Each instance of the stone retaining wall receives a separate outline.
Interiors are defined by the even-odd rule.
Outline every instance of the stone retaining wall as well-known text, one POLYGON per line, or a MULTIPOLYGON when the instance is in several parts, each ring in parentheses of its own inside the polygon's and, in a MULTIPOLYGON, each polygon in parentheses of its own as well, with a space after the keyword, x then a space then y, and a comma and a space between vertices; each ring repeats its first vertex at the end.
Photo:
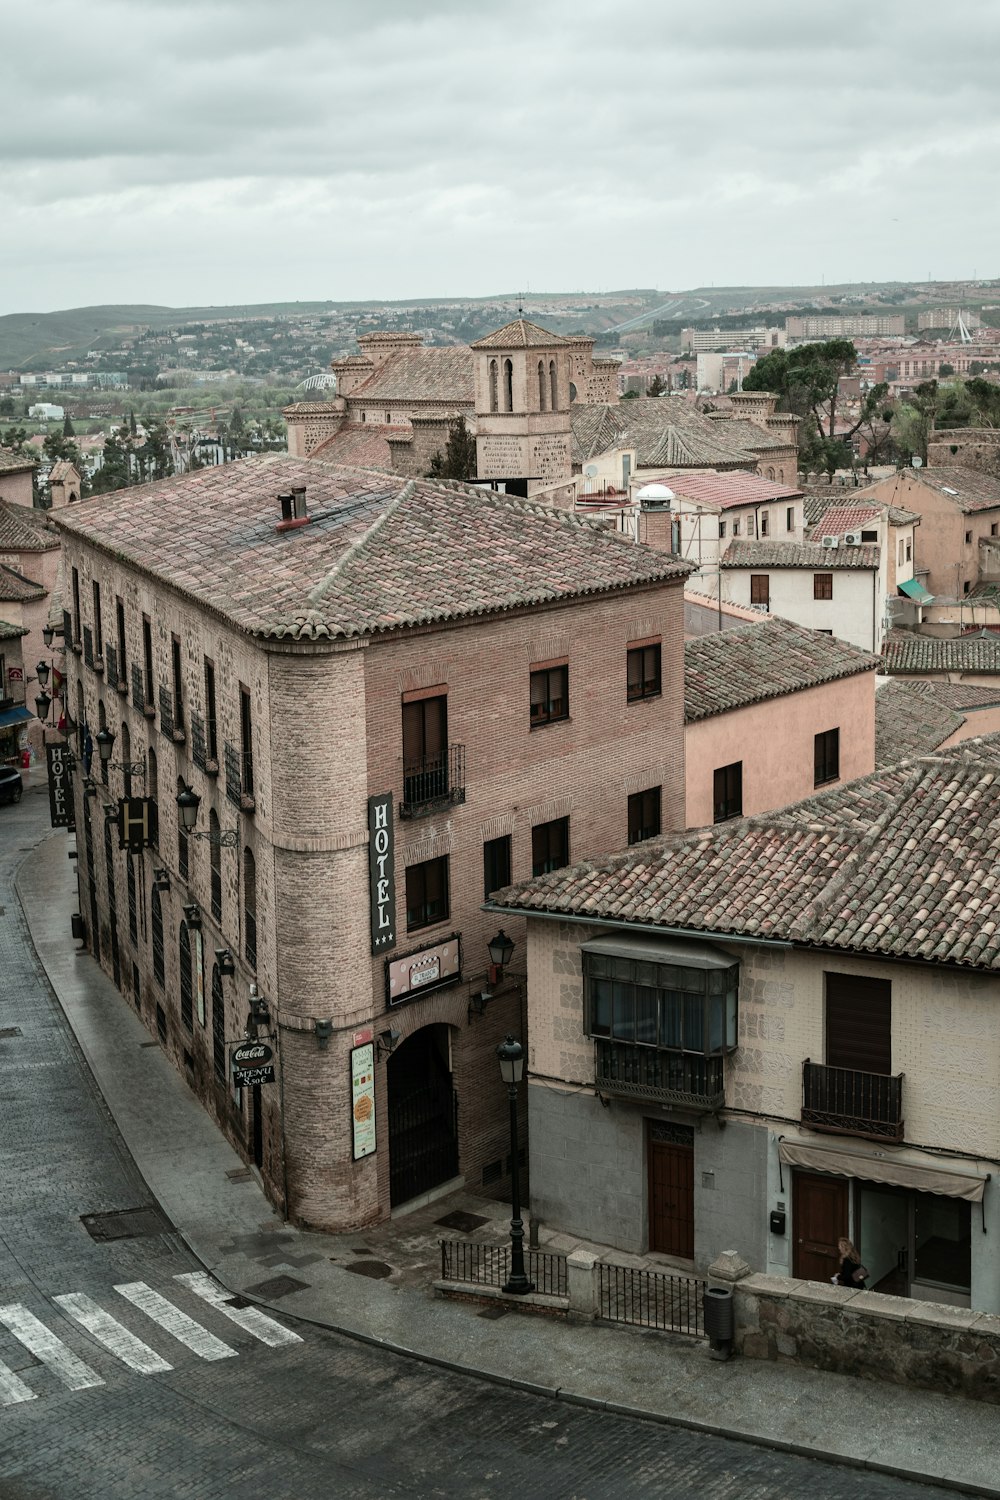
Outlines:
POLYGON ((964 1396, 1000 1405, 1000 1316, 956 1307, 782 1277, 752 1274, 735 1283, 735 1351, 749 1358, 794 1361, 817 1368, 964 1396))

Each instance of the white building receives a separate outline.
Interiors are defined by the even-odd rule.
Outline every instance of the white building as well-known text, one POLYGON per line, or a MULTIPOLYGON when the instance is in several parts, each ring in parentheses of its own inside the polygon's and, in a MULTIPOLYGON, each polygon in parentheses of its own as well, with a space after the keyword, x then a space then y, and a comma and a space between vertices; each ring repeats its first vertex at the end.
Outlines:
POLYGON ((731 540, 721 562, 723 599, 742 605, 752 605, 872 651, 878 651, 884 630, 884 605, 880 588, 881 554, 878 544, 844 544, 832 537, 829 544, 731 540))

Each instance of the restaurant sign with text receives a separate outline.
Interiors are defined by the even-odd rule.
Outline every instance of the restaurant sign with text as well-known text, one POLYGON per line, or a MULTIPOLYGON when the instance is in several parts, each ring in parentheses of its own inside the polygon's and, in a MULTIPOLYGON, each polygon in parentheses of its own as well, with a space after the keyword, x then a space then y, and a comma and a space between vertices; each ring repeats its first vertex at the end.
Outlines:
POLYGON ((275 1081, 274 1055, 271 1046, 253 1039, 234 1046, 231 1055, 232 1082, 235 1087, 252 1086, 275 1081))
POLYGON ((422 949, 401 958, 386 961, 387 1004, 391 1007, 416 998, 433 990, 457 983, 461 980, 461 942, 457 934, 433 947, 422 949))

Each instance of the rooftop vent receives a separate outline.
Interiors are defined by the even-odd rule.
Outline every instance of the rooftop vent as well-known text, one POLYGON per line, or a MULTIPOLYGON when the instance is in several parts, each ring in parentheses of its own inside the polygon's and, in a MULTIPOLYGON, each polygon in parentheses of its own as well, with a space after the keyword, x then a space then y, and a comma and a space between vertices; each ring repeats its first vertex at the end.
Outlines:
POLYGON ((276 528, 279 532, 297 528, 309 523, 311 519, 307 512, 306 503, 306 485, 293 486, 289 491, 279 493, 278 500, 281 511, 281 518, 276 528))

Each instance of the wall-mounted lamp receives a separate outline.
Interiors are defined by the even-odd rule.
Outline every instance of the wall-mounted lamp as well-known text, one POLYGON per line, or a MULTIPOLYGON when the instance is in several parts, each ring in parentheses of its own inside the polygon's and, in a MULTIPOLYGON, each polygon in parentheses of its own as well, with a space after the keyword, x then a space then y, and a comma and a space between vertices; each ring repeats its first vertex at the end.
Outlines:
POLYGON ((40 721, 44 722, 48 715, 52 701, 51 697, 44 690, 36 696, 35 701, 36 715, 40 721))
POLYGON ((52 626, 47 624, 42 631, 43 641, 46 649, 51 649, 54 640, 55 632, 52 626))
POLYGON ((500 929, 496 935, 488 944, 488 949, 490 960, 489 980, 490 984, 497 984, 502 980, 504 968, 509 964, 516 944, 500 929))
POLYGON ((215 847, 238 848, 240 843, 239 826, 233 829, 216 832, 211 830, 203 832, 195 831, 201 799, 200 795, 186 784, 176 798, 180 825, 190 838, 205 840, 215 847))
MULTIPOLYGON (((169 870, 162 867, 153 869, 153 888, 159 892, 164 893, 171 891, 169 870)), ((117 818, 117 809, 115 809, 115 815, 117 818)))
POLYGON ((185 922, 189 930, 196 931, 200 931, 202 926, 201 910, 197 904, 186 905, 182 908, 185 922))
POLYGON ((253 1030, 256 1035, 257 1028, 270 1025, 271 1017, 267 1000, 259 995, 256 983, 251 982, 249 990, 249 1013, 247 1025, 247 1030, 253 1030))
POLYGON ((49 664, 44 661, 40 661, 36 666, 36 678, 41 689, 45 689, 47 686, 50 670, 49 664))
POLYGON ((376 1044, 376 1055, 377 1059, 390 1056, 396 1048, 401 1038, 401 1032, 393 1027, 379 1033, 376 1044))
POLYGON ((109 802, 104 807, 104 814, 107 823, 112 824, 118 822, 119 812, 117 803, 109 802))
POLYGON ((232 953, 228 948, 215 949, 215 960, 221 976, 226 977, 233 977, 235 974, 235 965, 232 953))
POLYGON ((87 777, 84 782, 83 788, 86 798, 97 798, 97 785, 91 778, 87 777))
POLYGON ((333 1022, 329 1020, 317 1019, 314 1023, 314 1029, 316 1037, 320 1047, 325 1050, 328 1047, 330 1039, 333 1033, 333 1022))
POLYGON ((485 1012, 486 1007, 493 997, 492 993, 487 988, 469 994, 468 1014, 468 1021, 471 1025, 473 1017, 482 1017, 485 1012))
POLYGON ((106 764, 110 762, 116 735, 106 727, 97 731, 94 739, 98 749, 100 760, 106 764))

